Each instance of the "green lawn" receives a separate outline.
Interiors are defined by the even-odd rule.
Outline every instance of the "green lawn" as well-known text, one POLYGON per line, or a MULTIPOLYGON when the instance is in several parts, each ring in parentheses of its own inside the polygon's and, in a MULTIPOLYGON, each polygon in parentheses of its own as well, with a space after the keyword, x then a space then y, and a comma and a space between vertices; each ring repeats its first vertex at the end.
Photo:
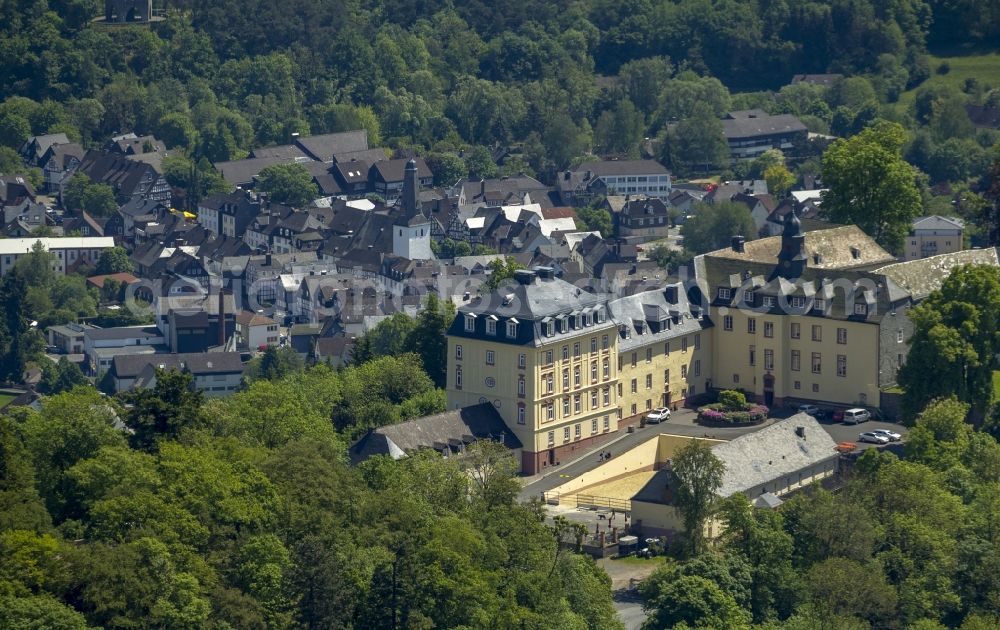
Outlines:
POLYGON ((16 398, 16 395, 11 394, 3 392, 0 392, 0 408, 4 407, 16 398))
POLYGON ((992 374, 993 387, 994 393, 994 397, 998 400, 1000 400, 1000 371, 994 371, 992 374))
POLYGON ((923 83, 912 90, 905 92, 900 96, 899 104, 904 107, 908 107, 913 103, 917 91, 924 87, 937 86, 952 86, 960 91, 966 78, 976 78, 982 84, 1000 88, 1000 53, 990 53, 940 57, 931 55, 931 76, 923 83), (938 68, 944 61, 950 65, 950 71, 946 74, 938 74, 938 68))
POLYGON ((651 558, 646 558, 631 556, 613 559, 613 562, 627 565, 648 566, 655 566, 663 564, 667 561, 668 557, 662 555, 651 558))

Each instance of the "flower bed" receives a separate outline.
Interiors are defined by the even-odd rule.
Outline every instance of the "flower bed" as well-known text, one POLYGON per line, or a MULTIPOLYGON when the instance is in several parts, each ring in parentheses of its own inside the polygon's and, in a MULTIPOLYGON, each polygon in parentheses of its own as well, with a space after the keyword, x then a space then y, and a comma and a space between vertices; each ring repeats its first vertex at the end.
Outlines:
POLYGON ((762 423, 768 416, 769 410, 765 405, 747 404, 741 409, 728 409, 720 403, 714 403, 703 406, 698 409, 698 423, 706 426, 721 427, 727 427, 750 426, 762 423))

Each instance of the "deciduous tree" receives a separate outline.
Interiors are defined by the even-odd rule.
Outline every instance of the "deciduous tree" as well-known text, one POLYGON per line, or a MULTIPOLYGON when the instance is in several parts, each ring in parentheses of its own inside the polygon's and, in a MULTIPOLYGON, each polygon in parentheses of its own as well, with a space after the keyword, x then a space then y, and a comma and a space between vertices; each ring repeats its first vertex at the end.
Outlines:
POLYGON ((823 156, 823 181, 830 189, 823 193, 822 215, 834 223, 856 224, 890 251, 898 252, 914 218, 918 216, 922 208, 915 170, 903 160, 900 153, 905 137, 902 127, 896 123, 880 122, 855 136, 834 142, 823 156))
POLYGON ((294 206, 303 206, 318 196, 318 190, 309 173, 304 167, 298 164, 276 164, 264 168, 258 176, 258 189, 268 194, 272 200, 294 206))
POLYGON ((716 505, 716 491, 721 487, 726 465, 713 454, 709 445, 701 440, 692 440, 678 451, 672 459, 671 469, 677 480, 677 487, 674 504, 681 514, 689 547, 694 556, 702 552, 704 545, 704 528, 716 505))

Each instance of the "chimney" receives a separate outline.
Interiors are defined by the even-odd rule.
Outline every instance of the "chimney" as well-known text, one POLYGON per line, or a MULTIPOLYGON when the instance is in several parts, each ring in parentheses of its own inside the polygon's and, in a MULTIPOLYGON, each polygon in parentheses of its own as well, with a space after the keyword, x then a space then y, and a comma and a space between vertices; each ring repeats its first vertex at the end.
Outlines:
POLYGON ((797 426, 795 430, 795 434, 800 438, 804 439, 805 437, 805 427, 803 426, 797 426))
POLYGON ((514 279, 520 284, 524 285, 528 285, 533 284, 536 277, 536 272, 529 270, 516 270, 514 273, 514 279))
POLYGON ((219 293, 218 343, 219 346, 224 346, 226 342, 225 317, 225 292, 223 288, 220 288, 219 293))
POLYGON ((669 285, 665 287, 665 298, 666 302, 676 305, 678 302, 678 294, 677 285, 669 285))
POLYGON ((534 270, 538 278, 544 280, 552 280, 554 277, 554 269, 551 267, 537 266, 534 270))
POLYGON ((732 241, 731 245, 733 251, 739 253, 743 253, 745 250, 744 246, 745 242, 745 237, 738 235, 732 237, 732 241))

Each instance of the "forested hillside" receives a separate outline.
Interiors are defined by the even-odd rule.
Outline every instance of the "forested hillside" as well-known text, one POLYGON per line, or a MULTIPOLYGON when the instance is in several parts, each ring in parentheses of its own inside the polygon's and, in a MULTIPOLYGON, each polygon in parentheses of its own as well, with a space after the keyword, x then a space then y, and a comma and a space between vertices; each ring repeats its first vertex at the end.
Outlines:
POLYGON ((63 630, 85 628, 452 628, 616 628, 608 576, 589 559, 557 548, 559 532, 544 525, 540 506, 515 503, 518 486, 507 451, 491 443, 476 446, 464 465, 430 451, 396 462, 380 457, 353 469, 345 460, 345 442, 355 424, 336 432, 330 418, 349 424, 374 409, 385 412, 427 378, 405 357, 373 363, 366 374, 340 375, 323 366, 273 381, 257 381, 246 392, 206 404, 189 387, 190 375, 160 373, 156 387, 128 399, 130 409, 86 386, 45 399, 39 412, 22 409, 0 420, 0 627, 63 630))
MULTIPOLYGON (((926 54, 928 42, 994 43, 1000 32, 1000 9, 989 1, 837 0, 798 2, 760 0, 620 2, 610 0, 499 2, 224 1, 168 3, 165 21, 151 26, 106 27, 90 22, 103 8, 96 0, 5 1, 0 7, 0 82, 7 97, 0 107, 0 143, 12 148, 32 134, 62 130, 87 145, 119 132, 154 133, 183 157, 167 164, 174 185, 189 185, 190 168, 185 159, 219 161, 242 157, 252 147, 288 141, 294 131, 307 135, 366 126, 375 144, 419 148, 429 156, 443 179, 466 170, 490 176, 498 167, 474 147, 499 143, 524 149, 502 166, 506 172, 529 171, 547 178, 590 150, 607 154, 636 152, 643 138, 662 135, 666 122, 696 118, 707 105, 715 116, 731 107, 753 106, 805 116, 811 130, 851 134, 880 115, 919 125, 927 124, 926 102, 914 112, 890 107, 903 90, 918 86, 934 71, 926 54), (860 78, 832 95, 805 85, 785 95, 762 92, 786 86, 794 73, 835 72, 860 78), (465 165, 450 157, 465 148, 465 165)), ((981 85, 978 93, 957 94, 964 100, 984 98, 981 85)))

